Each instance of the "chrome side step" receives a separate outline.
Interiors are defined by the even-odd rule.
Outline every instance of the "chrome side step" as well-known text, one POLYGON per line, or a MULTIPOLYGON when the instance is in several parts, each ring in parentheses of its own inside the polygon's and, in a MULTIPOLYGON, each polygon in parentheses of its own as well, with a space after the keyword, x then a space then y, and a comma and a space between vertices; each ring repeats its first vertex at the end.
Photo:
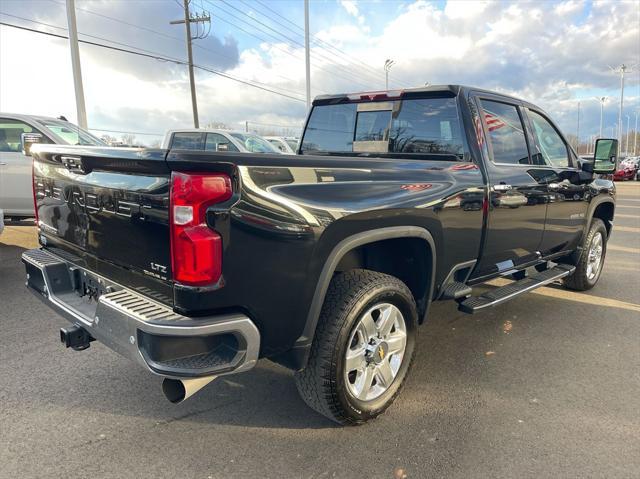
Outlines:
POLYGON ((559 264, 544 271, 487 292, 479 296, 470 297, 460 302, 458 309, 463 312, 470 314, 475 313, 487 308, 492 307, 507 301, 527 292, 548 284, 574 273, 575 265, 559 264))

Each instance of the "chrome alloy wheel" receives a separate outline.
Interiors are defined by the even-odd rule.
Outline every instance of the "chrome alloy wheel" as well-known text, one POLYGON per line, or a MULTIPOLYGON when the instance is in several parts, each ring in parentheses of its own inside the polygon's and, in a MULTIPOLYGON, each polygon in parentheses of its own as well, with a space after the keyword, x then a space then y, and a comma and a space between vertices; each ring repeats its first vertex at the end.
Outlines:
POLYGON ((598 275, 600 271, 602 263, 603 247, 603 238, 602 233, 598 232, 593 238, 588 252, 586 276, 592 282, 598 275))
POLYGON ((349 393, 354 397, 362 401, 370 401, 382 395, 391 385, 401 367, 405 352, 407 340, 407 333, 405 320, 401 312, 395 305, 388 303, 381 303, 374 306, 365 312, 356 325, 349 339, 349 346, 345 355, 345 365, 344 372, 345 380, 349 393))

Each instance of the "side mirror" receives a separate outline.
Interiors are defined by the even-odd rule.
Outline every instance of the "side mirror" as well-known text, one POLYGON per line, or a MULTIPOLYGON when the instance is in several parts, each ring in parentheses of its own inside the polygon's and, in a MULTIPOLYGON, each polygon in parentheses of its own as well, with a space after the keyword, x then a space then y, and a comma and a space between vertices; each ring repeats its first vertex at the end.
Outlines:
POLYGON ((227 143, 218 143, 217 146, 217 151, 229 151, 229 144, 227 143))
POLYGON ((21 145, 22 153, 26 156, 31 156, 31 146, 35 143, 41 143, 43 136, 39 133, 24 133, 24 131, 21 135, 21 145))
POLYGON ((618 139, 598 139, 595 144, 594 163, 593 172, 597 174, 609 174, 614 172, 617 166, 618 144, 618 139))

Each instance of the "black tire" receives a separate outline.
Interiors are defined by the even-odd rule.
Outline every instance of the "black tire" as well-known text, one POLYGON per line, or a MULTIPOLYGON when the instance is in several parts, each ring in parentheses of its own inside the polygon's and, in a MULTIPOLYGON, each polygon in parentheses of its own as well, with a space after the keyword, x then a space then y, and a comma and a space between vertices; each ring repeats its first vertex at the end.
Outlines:
POLYGON ((308 363, 305 369, 295 373, 295 380, 298 391, 308 406, 330 419, 342 425, 354 425, 363 423, 380 415, 391 405, 402 389, 413 359, 417 332, 417 312, 413 295, 403 282, 392 276, 372 271, 359 269, 339 274, 333 278, 327 292, 314 338, 308 363), (345 357, 352 333, 364 313, 377 304, 388 303, 398 308, 402 314, 406 330, 406 344, 404 354, 396 375, 388 388, 377 398, 363 402, 350 394, 344 372, 345 364, 345 357))
POLYGON ((585 291, 593 288, 596 284, 601 274, 603 268, 606 255, 607 241, 608 237, 606 228, 602 220, 595 218, 592 221, 588 234, 584 238, 582 246, 582 252, 576 266, 574 273, 564 279, 564 285, 569 289, 580 291, 585 291), (588 269, 589 253, 594 239, 598 234, 602 235, 602 251, 599 268, 594 277, 590 278, 587 273, 588 269))

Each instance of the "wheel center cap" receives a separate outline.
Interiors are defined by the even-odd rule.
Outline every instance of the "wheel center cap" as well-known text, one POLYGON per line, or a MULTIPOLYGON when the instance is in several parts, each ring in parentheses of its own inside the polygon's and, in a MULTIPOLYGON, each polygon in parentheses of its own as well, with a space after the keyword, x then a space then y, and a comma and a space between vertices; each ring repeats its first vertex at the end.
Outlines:
POLYGON ((386 358, 388 353, 388 344, 383 341, 376 345, 374 349, 370 352, 370 360, 375 364, 379 364, 383 362, 386 358))

